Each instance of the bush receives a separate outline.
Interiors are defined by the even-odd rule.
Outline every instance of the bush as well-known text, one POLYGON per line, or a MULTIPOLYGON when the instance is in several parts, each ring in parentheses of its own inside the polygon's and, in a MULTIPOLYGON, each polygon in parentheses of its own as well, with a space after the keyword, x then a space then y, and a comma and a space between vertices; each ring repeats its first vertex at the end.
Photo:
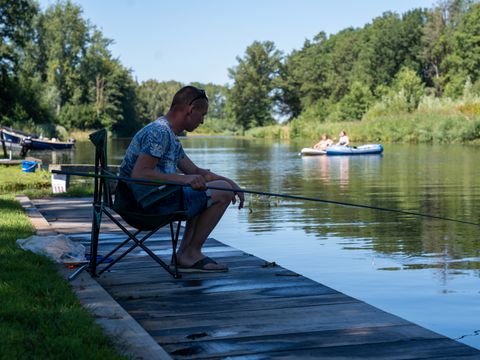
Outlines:
POLYGON ((383 97, 381 101, 376 102, 364 115, 363 119, 368 120, 376 119, 376 118, 400 114, 408 112, 409 106, 407 98, 402 90, 399 92, 391 92, 387 95, 383 97))
POLYGON ((335 105, 333 110, 327 117, 326 121, 331 122, 342 121, 361 120, 363 116, 371 105, 374 99, 373 96, 368 87, 359 82, 354 82, 351 87, 349 92, 335 105))
POLYGON ((290 134, 289 127, 280 125, 269 125, 271 126, 259 127, 250 129, 245 132, 245 136, 250 137, 256 138, 279 139, 290 139, 290 134))
POLYGON ((78 105, 66 104, 61 110, 58 119, 58 123, 68 129, 75 128, 84 130, 85 129, 93 129, 102 127, 101 121, 97 116, 93 106, 88 104, 78 105))

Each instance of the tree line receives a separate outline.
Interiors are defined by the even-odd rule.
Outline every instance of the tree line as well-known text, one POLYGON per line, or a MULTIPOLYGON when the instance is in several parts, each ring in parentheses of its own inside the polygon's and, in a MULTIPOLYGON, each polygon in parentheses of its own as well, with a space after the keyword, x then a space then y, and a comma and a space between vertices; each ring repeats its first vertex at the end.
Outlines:
MULTIPOLYGON (((210 112, 205 127, 212 132, 241 132, 253 128, 275 124, 279 121, 294 123, 329 123, 373 118, 392 112, 414 112, 425 97, 432 99, 456 99, 467 96, 478 100, 480 93, 480 3, 472 0, 442 0, 430 9, 413 9, 403 14, 387 12, 360 28, 348 28, 331 35, 321 32, 305 42, 301 48, 285 55, 272 41, 253 42, 230 70, 231 86, 193 83, 207 90, 210 98, 210 112)), ((112 40, 106 38, 98 28, 83 17, 82 8, 68 0, 59 1, 42 11, 34 0, 2 0, 0 4, 1 34, 0 53, 0 124, 35 131, 59 135, 72 129, 92 129, 106 127, 118 135, 131 135, 141 127, 167 111, 173 94, 184 84, 176 81, 160 82, 153 79, 139 83, 134 80, 130 69, 125 68, 109 49, 112 40)), ((475 100, 465 110, 480 116, 480 103, 475 100)))
POLYGON ((459 0, 441 1, 431 9, 413 9, 401 15, 391 12, 386 12, 361 28, 348 28, 330 36, 320 31, 313 39, 305 41, 302 48, 286 55, 277 49, 272 41, 256 42, 247 48, 246 53, 230 71, 233 82, 228 103, 238 124, 246 128, 275 124, 275 115, 287 121, 324 122, 328 123, 373 118, 390 113, 412 112, 417 109, 421 100, 426 98, 447 99, 453 100, 465 97, 476 100, 471 110, 480 117, 480 5, 477 1, 459 0))
MULTIPOLYGON (((113 41, 105 37, 99 29, 83 18, 82 9, 70 1, 59 1, 42 11, 34 0, 0 0, 0 18, 2 23, 0 27, 0 125, 49 134, 65 133, 72 129, 86 130, 106 127, 118 135, 131 135, 142 126, 168 111, 173 94, 184 84, 175 81, 161 82, 150 80, 140 83, 135 81, 130 70, 124 67, 118 59, 114 57, 109 49, 113 41)), ((205 88, 210 97, 212 118, 224 118, 225 99, 223 86, 195 83, 194 85, 205 88)))

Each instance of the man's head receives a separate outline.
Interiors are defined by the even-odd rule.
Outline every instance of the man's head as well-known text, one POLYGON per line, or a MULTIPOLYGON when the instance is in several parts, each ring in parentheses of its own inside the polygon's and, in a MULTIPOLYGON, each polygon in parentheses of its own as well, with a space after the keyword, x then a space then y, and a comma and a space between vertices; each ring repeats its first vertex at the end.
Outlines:
POLYGON ((171 106, 170 111, 183 113, 185 122, 184 125, 186 131, 192 131, 202 123, 208 111, 208 104, 209 106, 208 98, 204 90, 191 86, 186 86, 182 88, 174 95, 171 106))

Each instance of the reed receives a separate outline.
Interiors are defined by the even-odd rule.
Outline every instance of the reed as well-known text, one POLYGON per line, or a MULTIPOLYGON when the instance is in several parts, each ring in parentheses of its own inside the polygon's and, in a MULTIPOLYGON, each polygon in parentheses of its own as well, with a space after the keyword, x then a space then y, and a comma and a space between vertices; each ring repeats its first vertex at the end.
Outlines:
POLYGON ((290 131, 289 126, 283 125, 270 125, 263 127, 258 127, 250 129, 245 132, 246 137, 256 138, 275 139, 279 139, 281 140, 290 138, 290 131))
MULTIPOLYGON (((338 137, 340 130, 346 130, 352 142, 359 143, 384 142, 399 143, 480 143, 480 113, 478 116, 476 105, 459 105, 457 109, 444 112, 429 112, 421 108, 413 113, 404 113, 384 115, 361 121, 327 122, 320 122, 303 118, 294 119, 284 131, 284 135, 288 133, 291 139, 301 139, 310 142, 317 140, 323 134, 328 134, 333 138, 338 137)), ((270 127, 256 128, 246 133, 247 136, 261 138, 279 138, 276 131, 270 127)))

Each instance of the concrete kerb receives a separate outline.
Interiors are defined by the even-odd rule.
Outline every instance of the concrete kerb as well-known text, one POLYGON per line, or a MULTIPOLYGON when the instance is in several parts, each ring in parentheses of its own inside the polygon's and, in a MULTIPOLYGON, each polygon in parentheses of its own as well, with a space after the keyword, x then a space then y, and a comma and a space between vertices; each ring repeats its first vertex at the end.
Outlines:
MULTIPOLYGON (((87 273, 83 272, 74 280, 69 282, 73 290, 79 299, 83 306, 91 312, 95 318, 96 323, 102 327, 107 335, 111 338, 119 352, 135 359, 163 360, 172 359, 166 351, 150 336, 146 330, 123 309, 108 293, 105 289, 87 273)), ((16 198, 25 210, 37 232, 37 235, 55 235, 57 233, 38 210, 28 197, 24 196, 17 196, 16 198)), ((58 271, 65 279, 71 274, 71 271, 59 264, 58 271)))

